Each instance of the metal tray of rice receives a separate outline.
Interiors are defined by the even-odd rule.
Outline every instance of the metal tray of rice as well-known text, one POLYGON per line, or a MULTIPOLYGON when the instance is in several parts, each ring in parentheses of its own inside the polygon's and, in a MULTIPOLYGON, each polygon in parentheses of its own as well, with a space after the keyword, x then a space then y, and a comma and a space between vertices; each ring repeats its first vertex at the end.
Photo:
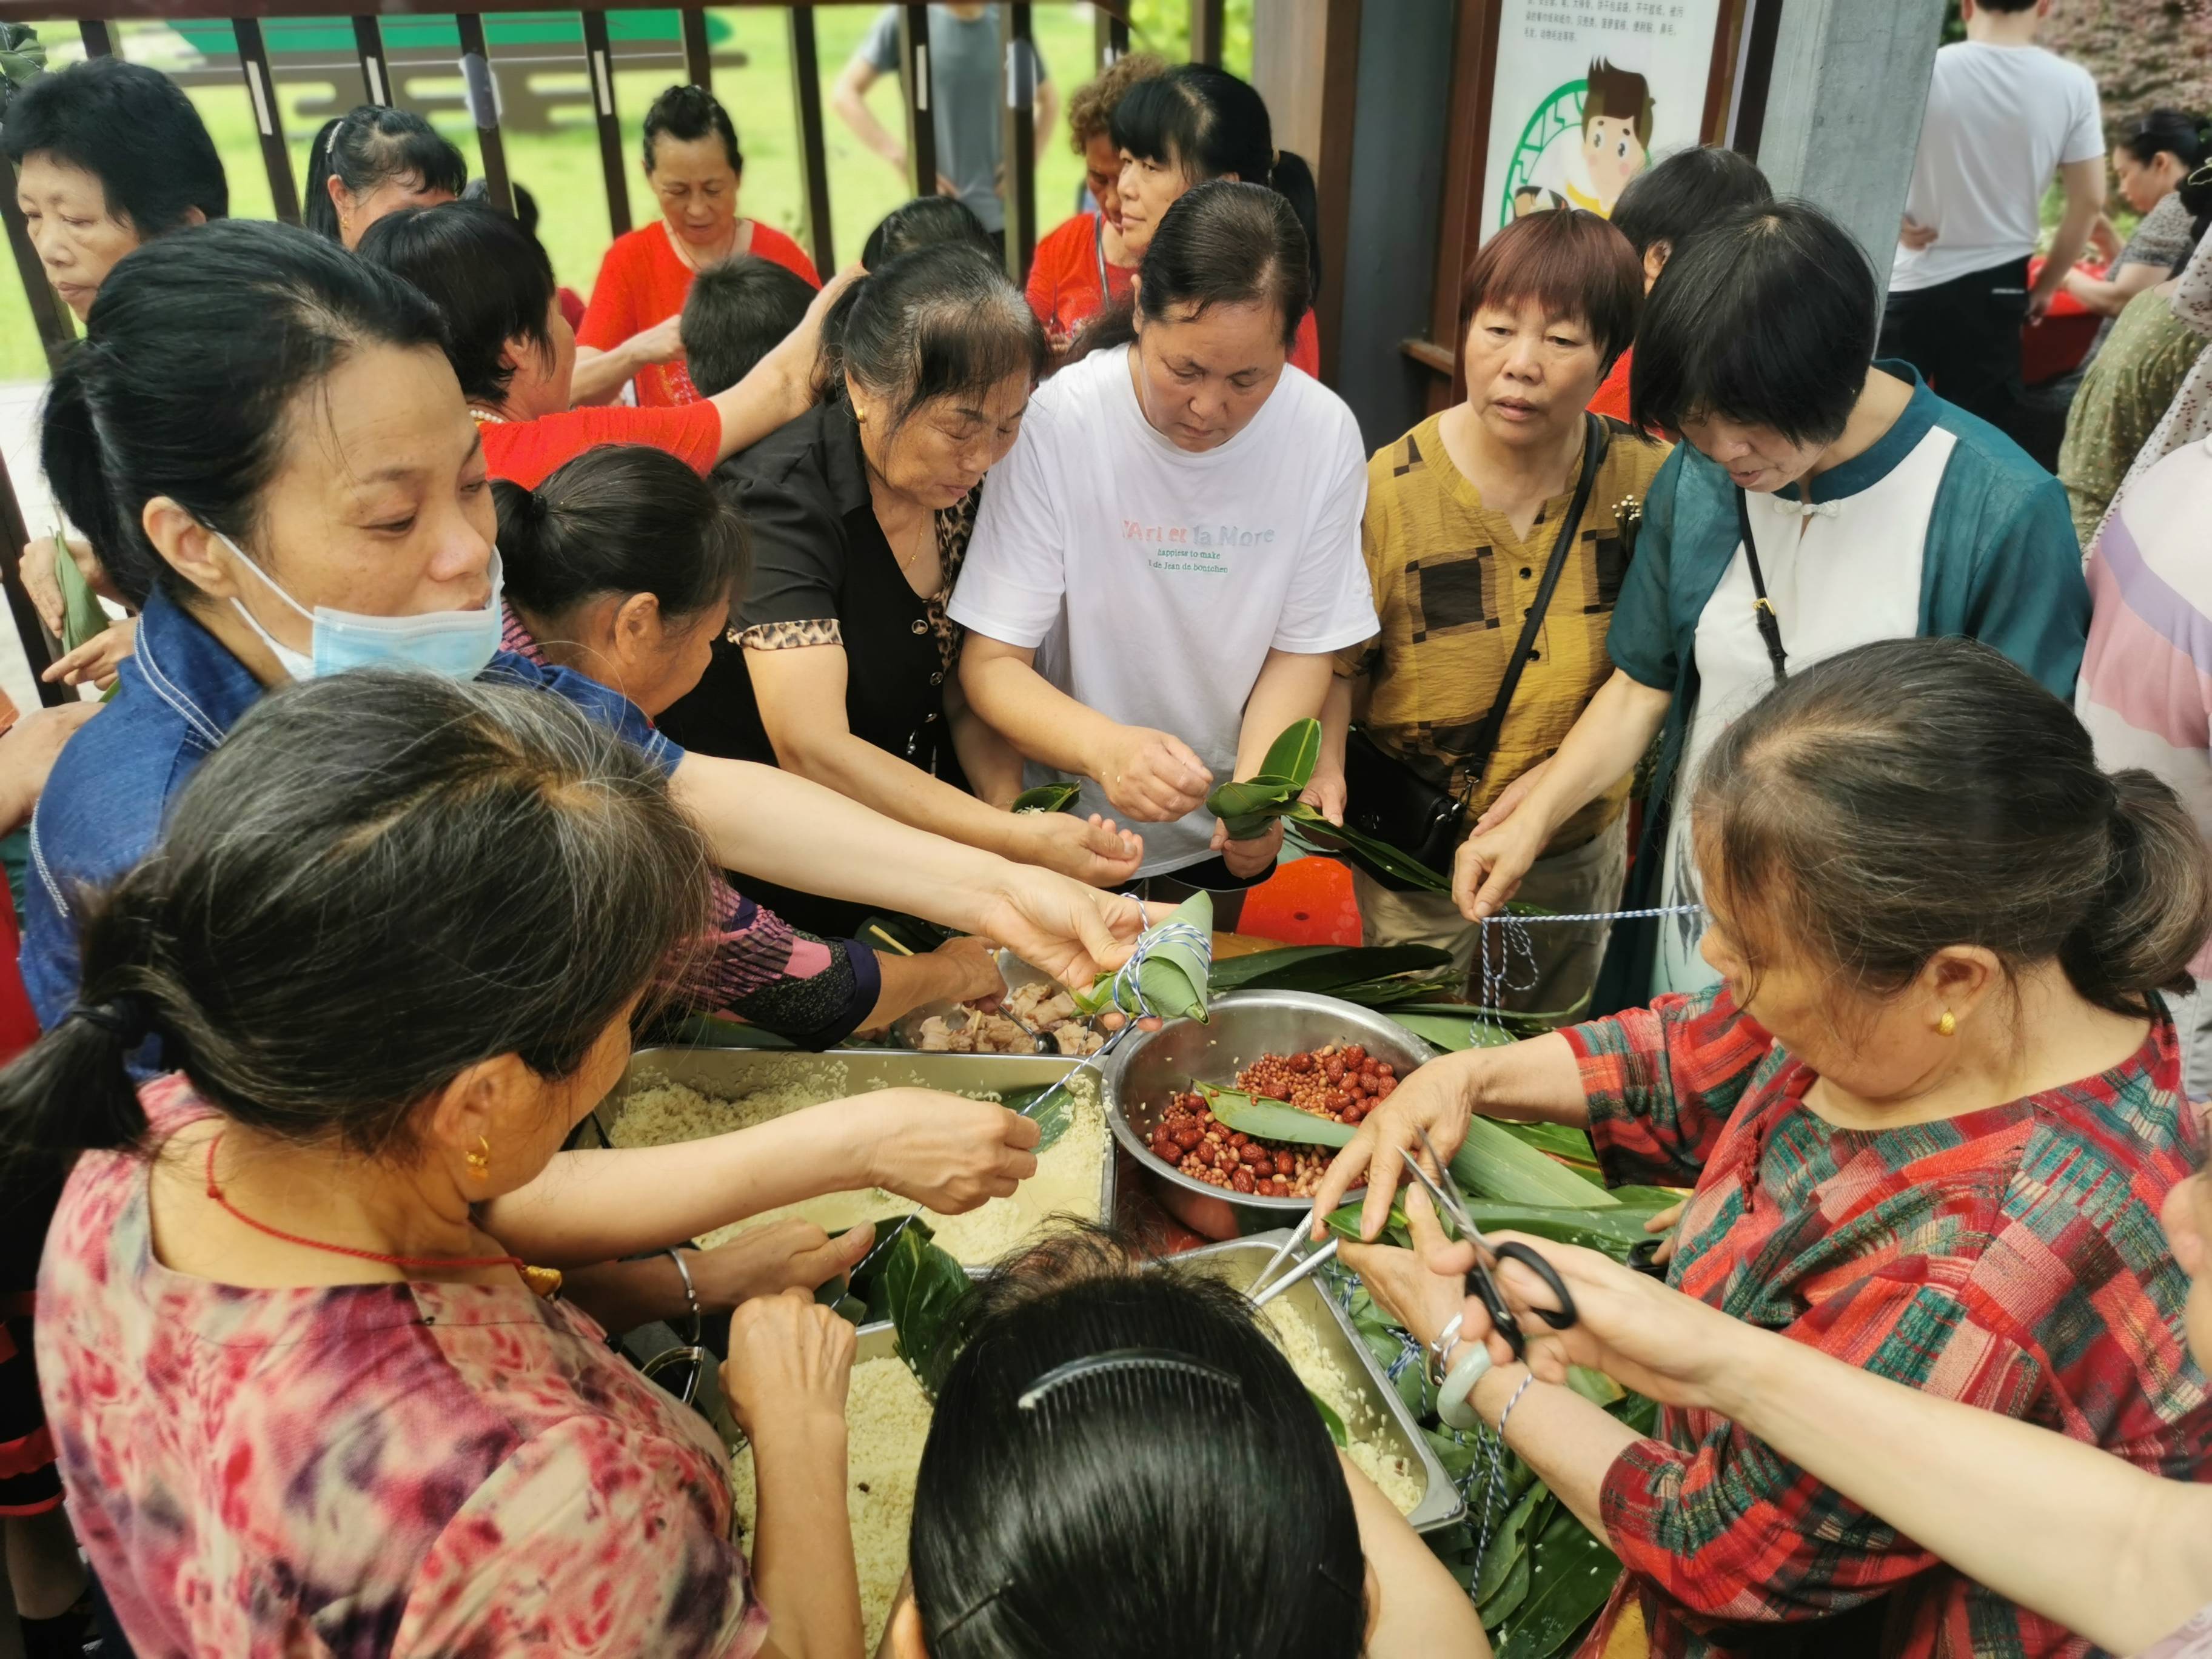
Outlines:
MULTIPOLYGON (((1055 1081, 1079 1069, 1068 1091, 1073 1122, 1059 1141, 1041 1157, 1039 1170, 1010 1198, 995 1199, 957 1218, 924 1214, 939 1243, 967 1267, 984 1267, 1040 1237, 1054 1214, 1109 1222, 1114 1216, 1115 1164, 1099 1074, 1063 1057, 844 1051, 821 1054, 739 1048, 657 1048, 635 1054, 623 1081, 593 1112, 599 1132, 610 1146, 643 1146, 696 1139, 763 1123, 805 1107, 890 1087, 915 1087, 987 1098, 1055 1081)), ((739 1227, 787 1213, 799 1214, 835 1233, 868 1219, 880 1223, 915 1210, 913 1202, 879 1188, 827 1196, 750 1218, 739 1227)), ((702 1238, 710 1247, 735 1233, 732 1226, 702 1238)))

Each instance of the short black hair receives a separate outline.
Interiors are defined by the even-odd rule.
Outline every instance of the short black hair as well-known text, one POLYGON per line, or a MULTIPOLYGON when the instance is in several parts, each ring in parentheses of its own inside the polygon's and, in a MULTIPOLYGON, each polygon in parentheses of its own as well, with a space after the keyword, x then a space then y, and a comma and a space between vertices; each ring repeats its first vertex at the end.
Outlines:
POLYGON ((505 360, 507 342, 520 338, 550 354, 549 316, 557 289, 544 249, 513 219, 482 204, 459 200, 434 206, 404 209, 376 222, 363 236, 356 255, 411 283, 438 308, 448 330, 447 352, 465 396, 477 402, 502 402, 514 370, 505 360))
POLYGON ((764 356, 799 325, 817 291, 802 276, 777 262, 750 253, 707 268, 696 276, 683 308, 680 330, 690 380, 702 397, 710 397, 738 383, 764 356))
POLYGON ((843 397, 847 377, 885 398, 889 409, 886 438, 927 404, 942 398, 981 397, 1012 374, 1025 374, 1033 386, 1050 366, 1050 350, 1041 324, 1005 270, 989 253, 957 240, 925 246, 896 256, 849 285, 831 307, 823 322, 818 382, 827 396, 843 397))
POLYGON ((1663 246, 1669 258, 1695 234, 1739 210, 1771 202, 1772 187, 1755 163, 1736 152, 1720 146, 1698 146, 1680 151, 1629 180, 1610 215, 1612 224, 1626 237, 1640 259, 1655 246, 1663 246))
POLYGON ((2197 116, 2172 107, 2162 106, 2152 109, 2133 123, 2115 147, 2127 150, 2138 163, 2148 167, 2162 153, 2173 154, 2185 173, 2194 171, 2212 150, 2212 138, 2197 116))
POLYGON ((732 169, 742 176, 744 161, 734 124, 725 108, 711 92, 694 84, 670 86, 654 99, 644 118, 642 141, 643 166, 648 175, 655 169, 655 138, 664 135, 680 142, 694 142, 714 133, 721 137, 732 169))
POLYGON ((1880 287, 1871 259, 1850 232, 1819 208, 1801 200, 1785 199, 1737 211, 1670 258, 1649 295, 1632 362, 1631 419, 1647 431, 1680 432, 1684 420, 1711 414, 1772 429, 1796 444, 1831 442, 1843 432, 1871 368, 1879 326, 1880 287))
POLYGON ((975 212, 957 196, 933 195, 915 198, 890 211, 870 233, 861 252, 863 268, 872 270, 890 258, 915 247, 945 242, 968 242, 995 255, 996 248, 975 212))
POLYGON ((1294 345, 1299 325, 1311 304, 1312 280, 1305 234, 1291 205, 1279 192, 1250 182, 1217 180, 1197 185, 1174 202, 1162 216, 1140 264, 1136 310, 1146 319, 1165 319, 1174 307, 1188 306, 1194 317, 1216 306, 1262 304, 1278 308, 1285 349, 1294 345))
POLYGON ((2029 10, 2038 3, 2038 0, 1976 0, 1979 9, 1998 13, 2015 14, 2029 10))
POLYGON ((418 114, 395 107, 364 105, 325 122, 311 144, 303 216, 306 228, 334 240, 341 238, 337 210, 329 194, 328 181, 334 174, 349 194, 359 197, 394 179, 417 179, 424 190, 440 190, 458 198, 468 183, 466 163, 459 150, 418 114))
POLYGON ((110 216, 129 223, 143 239, 179 228, 195 208, 209 221, 224 218, 228 210, 227 180, 222 161, 195 107, 182 90, 160 71, 112 57, 100 57, 33 79, 8 107, 0 142, 10 161, 20 165, 31 154, 45 153, 95 176, 100 182, 110 216))

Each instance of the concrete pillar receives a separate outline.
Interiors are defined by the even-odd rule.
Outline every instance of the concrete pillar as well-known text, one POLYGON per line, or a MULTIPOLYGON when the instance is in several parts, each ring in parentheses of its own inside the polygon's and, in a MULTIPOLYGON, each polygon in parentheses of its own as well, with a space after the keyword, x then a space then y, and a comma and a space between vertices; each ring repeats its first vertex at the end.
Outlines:
POLYGON ((1758 159, 1778 193, 1806 197, 1837 216, 1867 246, 1885 287, 1910 180, 1942 22, 1944 0, 1784 0, 1758 159))

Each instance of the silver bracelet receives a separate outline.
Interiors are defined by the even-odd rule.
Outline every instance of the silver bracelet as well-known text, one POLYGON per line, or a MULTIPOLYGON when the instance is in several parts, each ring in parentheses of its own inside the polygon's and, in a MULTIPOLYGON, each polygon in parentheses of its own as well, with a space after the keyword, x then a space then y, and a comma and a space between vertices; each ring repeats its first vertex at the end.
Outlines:
POLYGON ((1508 1404, 1502 1413, 1496 1426, 1496 1431, 1501 1440, 1504 1438, 1506 1425, 1512 1412, 1534 1380, 1534 1372, 1530 1371, 1523 1378, 1510 1399, 1508 1404))
POLYGON ((1432 1390, 1441 1387, 1445 1376, 1449 1357, 1458 1341, 1464 1318, 1463 1313, 1454 1315, 1427 1349, 1425 1362, 1425 1373, 1432 1390))
POLYGON ((679 1249, 671 1248, 664 1251, 675 1265, 681 1279, 690 1308, 690 1344, 695 1347, 701 1344, 702 1330, 702 1315, 692 1279, 679 1249))

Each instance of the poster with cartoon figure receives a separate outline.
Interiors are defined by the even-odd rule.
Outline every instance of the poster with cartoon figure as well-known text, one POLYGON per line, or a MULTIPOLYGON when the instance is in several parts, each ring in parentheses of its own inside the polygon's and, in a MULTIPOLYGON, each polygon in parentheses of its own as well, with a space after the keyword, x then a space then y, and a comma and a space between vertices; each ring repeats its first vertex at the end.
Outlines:
POLYGON ((1486 222, 1492 229, 1528 212, 1575 207, 1609 216, 1624 187, 1652 158, 1699 142, 1716 29, 1720 25, 1723 0, 1500 0, 1498 52, 1486 171, 1486 222))

